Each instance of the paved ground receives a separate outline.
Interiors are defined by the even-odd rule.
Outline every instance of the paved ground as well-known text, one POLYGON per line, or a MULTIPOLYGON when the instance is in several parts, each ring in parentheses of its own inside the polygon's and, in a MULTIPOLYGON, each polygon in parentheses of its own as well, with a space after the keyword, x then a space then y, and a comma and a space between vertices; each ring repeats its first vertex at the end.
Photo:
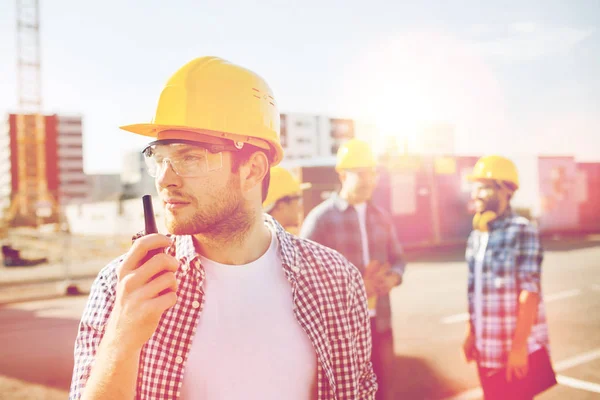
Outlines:
MULTIPOLYGON (((466 272, 460 251, 446 251, 433 254, 412 263, 405 278, 405 284, 393 293, 396 358, 395 365, 395 399, 409 399, 480 398, 474 366, 465 364, 459 351, 465 329, 464 312, 466 308, 465 291, 466 272)), ((544 266, 544 290, 546 298, 552 345, 552 356, 561 384, 538 397, 543 400, 567 399, 571 400, 600 399, 600 271, 600 239, 584 241, 569 240, 550 243, 544 266)), ((56 400, 66 398, 72 370, 72 350, 78 321, 86 300, 85 295, 6 304, 0 310, 0 399, 35 399, 56 400)), ((50 290, 47 284, 31 290, 31 295, 37 291, 58 294, 57 288, 50 290)))
MULTIPOLYGON (((448 251, 413 264, 407 271, 404 285, 393 293, 393 303, 395 338, 395 349, 397 360, 395 398, 420 399, 439 399, 451 397, 476 399, 482 397, 479 390, 471 390, 478 387, 475 365, 466 365, 459 350, 466 330, 465 314, 466 308, 466 267, 462 260, 462 252, 448 251)), ((563 379, 563 383, 538 397, 543 400, 566 399, 600 399, 600 288, 600 238, 593 238, 586 242, 571 240, 548 241, 543 271, 543 286, 550 328, 552 358, 559 375, 577 380, 563 379), (585 389, 575 389, 576 384, 585 389)))

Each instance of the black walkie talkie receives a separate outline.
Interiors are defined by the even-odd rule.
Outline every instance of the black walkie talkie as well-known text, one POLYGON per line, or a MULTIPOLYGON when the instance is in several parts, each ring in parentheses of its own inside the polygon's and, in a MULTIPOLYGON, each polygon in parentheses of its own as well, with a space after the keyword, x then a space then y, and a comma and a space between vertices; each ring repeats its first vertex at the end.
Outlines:
MULTIPOLYGON (((154 212, 153 210, 152 199, 151 195, 144 195, 142 198, 144 214, 144 225, 145 223, 144 231, 144 235, 158 233, 154 212)), ((155 249, 148 252, 146 257, 144 258, 144 262, 145 262, 155 255, 160 253, 163 251, 160 249, 155 249)))
MULTIPOLYGON (((153 210, 152 199, 151 195, 144 195, 142 198, 144 213, 144 235, 158 233, 154 212, 153 210)), ((144 258, 142 264, 146 262, 155 255, 163 253, 163 249, 156 249, 150 250, 144 258)), ((156 279, 161 275, 165 273, 165 270, 155 275, 152 279, 156 279)), ((160 292, 158 296, 162 295, 172 290, 167 289, 160 292)))
POLYGON ((153 208, 151 195, 144 195, 142 198, 144 214, 145 232, 146 235, 154 233, 158 233, 153 208))

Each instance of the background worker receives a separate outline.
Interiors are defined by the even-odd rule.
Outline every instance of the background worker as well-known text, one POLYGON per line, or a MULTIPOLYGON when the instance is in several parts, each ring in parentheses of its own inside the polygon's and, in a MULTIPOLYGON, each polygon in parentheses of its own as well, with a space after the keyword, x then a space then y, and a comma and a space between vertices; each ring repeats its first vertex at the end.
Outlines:
POLYGON ((294 234, 298 234, 303 219, 302 192, 311 187, 311 183, 301 183, 286 169, 279 166, 271 168, 270 184, 266 200, 263 203, 264 210, 268 213, 283 226, 286 231, 294 234))
POLYGON ((352 139, 342 145, 337 154, 336 168, 342 186, 340 191, 313 209, 307 216, 302 227, 300 236, 310 239, 336 250, 349 259, 361 271, 369 300, 369 310, 371 317, 373 367, 379 383, 377 398, 388 398, 391 394, 389 376, 394 353, 389 292, 402 283, 405 266, 402 249, 390 216, 383 210, 373 204, 372 197, 377 181, 376 160, 370 145, 364 141, 352 139))
POLYGON ((510 202, 519 185, 518 172, 513 162, 507 158, 493 155, 481 158, 476 164, 470 179, 473 183, 472 199, 475 203, 476 214, 473 220, 474 229, 468 239, 466 258, 469 267, 468 284, 468 299, 470 319, 463 349, 467 362, 476 361, 480 379, 486 399, 532 399, 536 392, 529 386, 515 390, 519 386, 517 381, 531 378, 531 382, 555 382, 548 354, 549 349, 548 330, 542 294, 541 279, 543 254, 536 226, 513 211, 510 202))

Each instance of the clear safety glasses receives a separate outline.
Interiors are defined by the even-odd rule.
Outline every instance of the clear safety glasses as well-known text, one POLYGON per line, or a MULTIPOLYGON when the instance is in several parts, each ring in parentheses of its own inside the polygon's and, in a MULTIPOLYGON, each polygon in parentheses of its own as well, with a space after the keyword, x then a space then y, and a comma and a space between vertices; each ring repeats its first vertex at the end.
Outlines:
POLYGON ((223 162, 222 151, 237 151, 240 149, 232 145, 228 145, 201 143, 192 142, 188 143, 183 143, 179 141, 175 143, 163 143, 151 144, 142 151, 148 174, 152 177, 155 178, 163 174, 168 164, 176 174, 182 177, 199 177, 222 168, 223 162))

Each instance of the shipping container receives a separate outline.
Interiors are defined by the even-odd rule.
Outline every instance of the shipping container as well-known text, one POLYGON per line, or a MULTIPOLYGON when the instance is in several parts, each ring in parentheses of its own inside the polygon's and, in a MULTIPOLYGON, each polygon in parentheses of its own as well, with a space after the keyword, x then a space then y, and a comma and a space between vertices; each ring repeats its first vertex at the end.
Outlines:
MULTIPOLYGON (((471 184, 467 179, 479 157, 467 156, 396 156, 384 159, 380 171, 379 179, 373 197, 374 203, 386 210, 390 215, 401 243, 406 247, 430 246, 463 243, 472 229, 471 221, 474 212, 471 200, 471 184)), ((517 166, 521 186, 510 202, 514 210, 536 222, 543 233, 571 231, 600 231, 600 163, 576 163, 574 157, 540 157, 533 155, 509 156, 517 166)), ((293 170, 303 181, 312 183, 312 188, 304 192, 304 208, 306 213, 326 199, 333 192, 339 190, 340 185, 333 158, 326 161, 316 160, 305 161, 293 170)))
POLYGON ((303 207, 304 215, 306 215, 315 207, 321 203, 333 193, 340 189, 340 183, 338 175, 335 169, 335 158, 328 157, 310 160, 304 160, 293 164, 281 165, 287 168, 303 183, 310 183, 311 187, 303 192, 303 207))
POLYGON ((600 163, 577 163, 578 184, 579 216, 579 229, 583 232, 600 232, 600 163))
POLYGON ((387 210, 390 214, 401 244, 406 247, 417 245, 435 244, 434 219, 431 205, 432 197, 432 180, 428 171, 431 169, 432 158, 409 156, 399 156, 388 160, 380 173, 380 178, 373 199, 374 203, 387 210))
POLYGON ((539 189, 541 204, 541 212, 539 218, 539 222, 540 230, 544 232, 554 232, 577 231, 579 223, 579 201, 577 191, 577 166, 573 157, 538 157, 539 173, 539 189))
POLYGON ((477 161, 478 157, 436 157, 434 161, 435 190, 437 201, 432 204, 438 211, 438 221, 439 231, 437 244, 466 242, 472 227, 473 212, 470 207, 471 197, 471 185, 467 178, 472 172, 473 167, 477 161))

